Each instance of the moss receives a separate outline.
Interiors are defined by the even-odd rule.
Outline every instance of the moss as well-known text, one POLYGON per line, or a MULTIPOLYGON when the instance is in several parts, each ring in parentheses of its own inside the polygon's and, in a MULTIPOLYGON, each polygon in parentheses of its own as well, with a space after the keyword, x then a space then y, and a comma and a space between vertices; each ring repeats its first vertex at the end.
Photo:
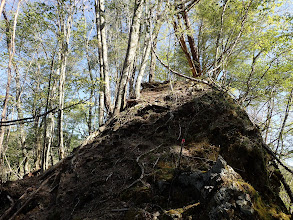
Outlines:
POLYGON ((288 215, 279 210, 278 206, 277 206, 273 204, 269 204, 265 203, 259 194, 254 188, 254 187, 247 183, 242 181, 237 181, 239 188, 243 190, 245 192, 251 195, 252 197, 253 208, 256 210, 260 218, 264 220, 279 219, 286 220, 290 220, 291 215, 288 215))
POLYGON ((158 166, 158 168, 155 172, 155 175, 156 179, 161 180, 169 181, 173 179, 174 178, 175 170, 175 166, 174 168, 170 162, 162 161, 160 161, 157 166, 158 166))
POLYGON ((169 216, 178 218, 182 218, 183 213, 201 204, 199 203, 194 203, 196 204, 192 204, 181 208, 173 209, 166 211, 165 210, 165 214, 169 216))
POLYGON ((266 204, 259 195, 257 192, 256 195, 254 199, 253 200, 253 204, 254 208, 257 212, 261 219, 268 220, 275 219, 290 220, 291 216, 284 213, 280 210, 279 210, 277 206, 273 204, 266 204))
POLYGON ((241 179, 238 180, 226 180, 227 185, 228 184, 233 183, 233 184, 237 184, 237 188, 238 188, 245 193, 249 194, 251 196, 252 200, 253 207, 256 211, 261 219, 266 220, 279 219, 286 220, 290 220, 291 215, 288 215, 284 213, 279 209, 277 205, 272 204, 268 203, 265 203, 262 198, 259 194, 254 188, 254 187, 249 184, 241 179))

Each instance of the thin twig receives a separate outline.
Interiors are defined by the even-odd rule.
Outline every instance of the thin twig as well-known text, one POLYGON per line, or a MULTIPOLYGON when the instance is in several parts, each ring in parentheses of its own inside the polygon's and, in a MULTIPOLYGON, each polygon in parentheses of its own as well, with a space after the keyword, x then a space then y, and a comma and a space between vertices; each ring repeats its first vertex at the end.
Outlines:
POLYGON ((171 72, 176 75, 190 80, 193 81, 200 83, 203 83, 219 90, 224 90, 220 87, 222 86, 217 85, 215 82, 211 83, 205 80, 201 79, 196 79, 192 77, 187 76, 176 71, 172 69, 160 59, 155 51, 153 46, 152 45, 152 49, 158 61, 166 68, 171 72))
POLYGON ((266 144, 264 144, 262 145, 267 152, 283 167, 289 172, 292 174, 293 174, 293 172, 290 168, 285 165, 284 164, 276 155, 266 144))
MULTIPOLYGON (((45 116, 50 113, 55 113, 60 110, 56 108, 54 108, 44 113, 34 116, 20 119, 7 121, 0 121, 0 127, 5 126, 9 126, 18 124, 19 122, 24 123, 34 122, 29 120, 33 120, 33 119, 45 116)), ((75 103, 71 105, 65 107, 61 110, 65 110, 72 107, 77 105, 82 104, 88 101, 89 99, 85 100, 82 100, 77 103, 75 103)))

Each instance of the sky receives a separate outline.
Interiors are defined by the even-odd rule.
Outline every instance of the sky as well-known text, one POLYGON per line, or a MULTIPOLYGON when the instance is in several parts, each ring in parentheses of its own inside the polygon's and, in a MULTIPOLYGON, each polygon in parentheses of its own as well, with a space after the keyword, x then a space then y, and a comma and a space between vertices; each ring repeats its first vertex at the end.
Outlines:
MULTIPOLYGON (((3 65, 4 66, 0 66, 0 97, 4 95, 5 95, 5 87, 7 79, 7 71, 5 66, 3 65)), ((289 13, 292 15, 293 7, 293 0, 286 0, 283 6, 282 6, 278 9, 278 13, 282 14, 289 13)), ((11 6, 12 4, 16 5, 13 7, 15 8, 18 1, 16 0, 7 0, 7 4, 11 6)), ((3 46, 4 36, 2 35, 0 35, 0 39, 1 43, 0 46, 3 46)), ((286 161, 288 164, 293 166, 293 159, 288 159, 290 160, 286 160, 286 161)), ((0 18, 2 21, 3 17, 2 14, 0 18)), ((27 2, 29 0, 24 0, 24 2, 27 2)), ((0 64, 5 64, 5 62, 3 62, 0 64)), ((6 9, 9 10, 9 7, 6 9)), ((1 60, 1 56, 0 58, 1 60)), ((3 49, 2 50, 3 52, 3 49)))

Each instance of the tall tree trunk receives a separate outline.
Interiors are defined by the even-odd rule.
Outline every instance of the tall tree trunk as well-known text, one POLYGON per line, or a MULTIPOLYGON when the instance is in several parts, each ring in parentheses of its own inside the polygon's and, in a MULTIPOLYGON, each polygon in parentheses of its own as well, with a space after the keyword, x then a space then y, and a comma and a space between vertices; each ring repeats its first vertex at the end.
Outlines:
MULTIPOLYGON (((6 116, 7 111, 7 107, 9 99, 10 87, 12 75, 11 76, 12 57, 13 54, 11 46, 11 41, 10 24, 6 15, 5 11, 3 11, 3 15, 6 22, 6 40, 7 46, 9 53, 9 61, 7 71, 7 77, 6 92, 4 100, 2 113, 1 116, 1 122, 3 122, 7 120, 7 114, 6 116)), ((4 126, 1 126, 0 129, 0 164, 2 164, 3 145, 4 136, 5 130, 4 126)))
POLYGON ((130 69, 133 64, 136 53, 137 45, 138 45, 139 31, 140 27, 143 4, 143 0, 136 0, 135 3, 134 13, 133 15, 128 42, 128 46, 126 54, 122 72, 117 95, 115 104, 114 115, 120 114, 119 113, 121 109, 121 106, 123 106, 123 99, 126 91, 125 90, 128 78, 130 73, 130 69))
POLYGON ((109 75, 108 51, 106 28, 105 1, 103 0, 96 0, 96 2, 98 1, 99 24, 101 39, 101 47, 102 63, 103 67, 104 85, 103 87, 105 96, 105 105, 109 115, 112 115, 113 111, 113 106, 111 102, 110 80, 109 75))
POLYGON ((181 27, 179 17, 178 19, 178 23, 180 24, 175 23, 177 22, 175 20, 173 24, 174 30, 176 32, 176 36, 179 42, 179 44, 187 59, 190 69, 192 73, 193 77, 197 77, 197 73, 196 68, 191 55, 189 51, 187 46, 186 41, 183 34, 179 33, 179 29, 183 28, 181 27), (178 26, 179 25, 179 28, 178 26))
MULTIPOLYGON (((152 33, 151 32, 150 27, 151 29, 151 19, 149 14, 149 17, 147 27, 147 35, 146 37, 143 51, 144 51, 138 76, 137 77, 136 85, 135 90, 135 95, 136 99, 140 99, 140 92, 142 79, 144 75, 147 64, 148 59, 150 55, 152 46, 152 39, 155 39, 155 46, 157 42, 157 37, 162 24, 159 18, 159 14, 162 4, 162 0, 158 2, 157 10, 156 19, 152 33)), ((149 80, 151 83, 153 75, 153 74, 155 70, 155 55, 153 51, 152 53, 151 58, 150 73, 149 77, 150 76, 149 80)))
POLYGON ((91 64, 89 55, 88 40, 86 40, 85 44, 86 50, 87 64, 89 73, 90 83, 90 95, 89 104, 88 109, 89 107, 88 114, 88 118, 87 122, 88 126, 88 132, 89 136, 93 131, 93 127, 92 125, 93 117, 92 113, 93 111, 93 106, 92 101, 93 103, 94 92, 95 88, 94 87, 95 83, 94 82, 94 78, 93 76, 91 64))
POLYGON ((276 153, 277 153, 280 146, 280 144, 282 144, 281 151, 283 151, 283 134, 285 127, 289 114, 292 104, 293 96, 293 86, 292 88, 288 96, 288 97, 285 113, 281 128, 280 129, 279 135, 278 137, 277 146, 275 152, 276 153))
MULTIPOLYGON (((64 108, 65 83, 66 78, 66 74, 67 60, 69 52, 69 47, 71 32, 72 23, 73 9, 74 5, 70 5, 70 8, 68 8, 69 12, 67 19, 66 20, 65 16, 61 10, 59 12, 59 33, 58 33, 60 40, 59 44, 60 44, 59 54, 60 66, 61 66, 59 72, 60 72, 59 87, 59 101, 58 122, 58 138, 59 158, 60 160, 64 158, 65 157, 64 140, 63 134, 64 108)), ((63 2, 58 1, 58 6, 61 8, 66 7, 63 2)))
POLYGON ((197 74, 193 76, 195 77, 201 76, 202 73, 200 65, 199 56, 193 35, 190 33, 192 29, 191 30, 191 26, 188 15, 186 11, 183 11, 182 13, 182 17, 183 17, 186 29, 188 33, 187 32, 187 37, 190 49, 192 55, 192 59, 195 69, 196 73, 197 74))
MULTIPOLYGON (((12 63, 15 52, 14 39, 15 41, 15 33, 17 21, 21 0, 19 0, 17 7, 17 10, 14 17, 13 29, 11 34, 10 25, 10 23, 6 15, 5 10, 4 11, 2 5, 3 1, 1 4, 2 9, 2 13, 4 17, 6 25, 6 39, 7 47, 9 55, 9 61, 7 71, 7 77, 6 92, 4 100, 2 112, 1 117, 1 122, 2 122, 6 121, 7 105, 8 105, 10 89, 11 80, 12 76, 11 73, 12 67, 12 63)), ((3 126, 0 126, 0 165, 2 164, 3 144, 3 142, 5 130, 3 126)))
POLYGON ((263 129, 265 132, 265 136, 264 140, 266 144, 267 142, 269 133, 271 122, 271 120, 273 116, 273 114, 275 103, 274 98, 275 100, 275 87, 273 86, 271 90, 270 97, 268 103, 267 111, 267 115, 264 129, 263 129))
POLYGON ((98 55, 99 59, 100 75, 100 80, 99 99, 99 126, 102 126, 104 123, 104 113, 105 103, 105 99, 104 80, 104 69, 102 53, 101 31, 100 26, 100 21, 99 4, 97 0, 95 2, 95 9, 96 21, 97 37, 98 55))
POLYGON ((5 2, 5 0, 1 0, 0 11, 0 17, 1 19, 2 12, 4 8, 5 2))
POLYGON ((34 159, 35 169, 38 170, 41 168, 41 137, 41 133, 39 125, 40 118, 38 117, 36 117, 34 121, 34 132, 35 136, 34 141, 35 141, 34 145, 35 151, 35 157, 34 159))
MULTIPOLYGON (((12 170, 11 172, 10 162, 7 160, 6 153, 7 149, 8 151, 8 145, 12 126, 9 125, 5 130, 6 130, 5 141, 3 141, 3 153, 2 157, 3 167, 1 166, 0 167, 0 182, 5 176, 7 177, 6 180, 9 180, 9 176, 7 170, 7 168, 8 167, 11 174, 12 170), (4 165, 6 161, 6 165, 7 163, 7 167, 6 167, 4 165)), ((11 113, 11 119, 13 119, 14 115, 14 108, 13 106, 11 113)), ((8 118, 8 113, 6 117, 8 118)), ((17 177, 19 177, 18 174, 17 177)), ((0 164, 1 165, 1 162, 0 164)))
POLYGON ((46 136, 44 138, 45 146, 43 150, 42 159, 42 169, 43 171, 47 169, 48 169, 49 165, 49 158, 51 149, 52 141, 53 143, 54 125, 54 116, 52 112, 51 111, 48 115, 48 122, 45 122, 45 132, 44 132, 46 136))
POLYGON ((147 64, 148 59, 150 55, 151 47, 151 37, 150 28, 150 24, 147 24, 147 31, 145 40, 144 45, 143 54, 139 71, 136 82, 135 89, 135 98, 138 99, 140 98, 140 91, 142 79, 144 75, 144 74, 147 64))
MULTIPOLYGON (((130 94, 127 94, 127 92, 124 93, 124 98, 122 103, 125 104, 121 107, 123 108, 125 107, 126 99, 127 99, 127 95, 129 95, 130 98, 135 98, 135 79, 137 67, 136 69, 137 62, 136 64, 137 60, 135 56, 135 58, 132 66, 129 70, 130 74, 129 75, 129 79, 127 80, 129 83, 127 85, 126 91, 129 91, 128 93, 130 94)), ((138 47, 137 48, 138 50, 138 47)))
MULTIPOLYGON (((154 81, 154 77, 156 68, 156 57, 154 52, 152 50, 151 52, 151 57, 150 66, 149 79, 149 83, 152 83, 154 81)), ((156 36, 153 40, 153 45, 151 45, 154 49, 154 51, 157 45, 157 38, 156 36)))
MULTIPOLYGON (((19 143, 21 147, 22 151, 23 163, 23 174, 25 174, 30 171, 29 170, 28 158, 28 154, 26 146, 26 136, 24 130, 24 125, 21 123, 20 122, 17 126, 17 130, 19 131, 19 143)), ((22 105, 21 99, 22 87, 21 89, 20 79, 20 75, 17 67, 15 63, 14 65, 15 74, 16 88, 16 106, 18 115, 18 119, 22 119, 23 117, 23 113, 21 105, 22 105)))
MULTIPOLYGON (((187 8, 184 1, 182 0, 180 1, 182 2, 175 6, 177 7, 175 8, 182 9, 181 13, 179 14, 178 13, 176 14, 178 22, 178 25, 174 19, 173 26, 176 33, 176 36, 179 42, 179 44, 186 57, 192 73, 193 77, 197 77, 201 76, 202 72, 200 65, 199 56, 198 50, 195 43, 194 36, 190 33, 192 29, 191 30, 191 26, 187 12, 187 8), (184 22, 185 28, 187 32, 187 39, 189 44, 189 48, 188 49, 184 35, 178 31, 182 29, 182 25, 180 19, 180 14, 181 14, 182 17, 184 22)), ((195 1, 194 4, 198 3, 200 1, 195 1)))
POLYGON ((155 72, 156 64, 156 56, 154 51, 157 46, 157 40, 159 31, 162 25, 162 20, 161 22, 162 17, 161 12, 162 4, 162 0, 158 0, 157 6, 157 10, 156 15, 154 19, 155 21, 154 27, 155 27, 151 36, 151 48, 153 47, 153 50, 151 49, 151 59, 150 64, 149 81, 150 83, 153 82, 155 72))
MULTIPOLYGON (((219 67, 220 67, 219 60, 220 62, 220 56, 219 58, 220 52, 220 45, 222 48, 222 52, 223 50, 223 46, 222 44, 221 46, 220 41, 222 37, 223 31, 224 20, 224 16, 228 5, 229 0, 225 1, 224 2, 224 3, 221 15, 221 22, 220 29, 217 36, 216 43, 215 53, 214 64, 214 70, 211 75, 213 79, 217 79, 218 76, 221 71, 219 67)), ((221 43, 223 44, 223 42, 221 43)))
MULTIPOLYGON (((41 167, 42 153, 41 135, 42 135, 41 132, 42 122, 40 125, 40 117, 37 115, 40 115, 40 107, 37 107, 37 104, 36 104, 39 97, 38 96, 34 96, 33 105, 33 110, 32 114, 34 115, 34 123, 33 127, 34 133, 34 162, 35 170, 39 170, 41 167)), ((41 69, 40 64, 38 64, 37 77, 40 78, 41 74, 41 69)), ((36 94, 40 92, 40 83, 41 82, 37 81, 36 90, 36 94)))
MULTIPOLYGON (((52 112, 48 113, 50 114, 44 116, 43 120, 44 128, 43 146, 42 159, 41 168, 43 171, 47 169, 48 168, 49 154, 53 138, 54 130, 54 116, 52 112)), ((54 67, 55 63, 54 58, 55 55, 53 53, 51 64, 51 69, 49 77, 49 81, 48 84, 46 101, 45 112, 47 112, 52 109, 52 104, 56 90, 57 85, 53 76, 54 72, 54 67)))

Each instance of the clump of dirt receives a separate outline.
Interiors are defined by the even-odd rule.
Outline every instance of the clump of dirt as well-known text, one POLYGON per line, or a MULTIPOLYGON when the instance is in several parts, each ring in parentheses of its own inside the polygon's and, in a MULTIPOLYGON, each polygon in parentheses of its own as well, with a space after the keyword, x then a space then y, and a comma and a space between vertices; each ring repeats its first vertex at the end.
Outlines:
POLYGON ((260 133, 244 111, 226 93, 211 88, 207 85, 193 82, 178 82, 174 84, 167 83, 143 84, 142 100, 136 100, 135 105, 126 109, 118 116, 109 120, 105 126, 88 139, 68 157, 38 176, 3 184, 0 189, 0 213, 3 219, 15 218, 20 219, 143 219, 290 219, 288 212, 278 195, 280 184, 276 177, 276 170, 269 165, 270 157, 262 147, 263 143, 260 133))

